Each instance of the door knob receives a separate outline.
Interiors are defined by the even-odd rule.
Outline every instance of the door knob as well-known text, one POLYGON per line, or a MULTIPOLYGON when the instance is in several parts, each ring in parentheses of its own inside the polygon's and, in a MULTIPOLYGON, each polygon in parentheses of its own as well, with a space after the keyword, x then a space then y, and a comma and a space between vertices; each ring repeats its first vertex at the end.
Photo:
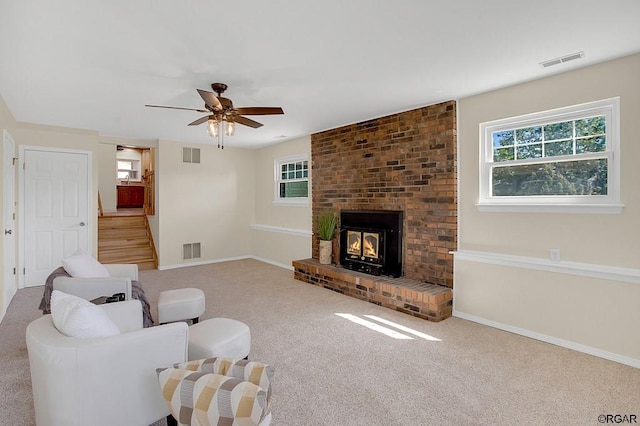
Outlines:
POLYGON ((4 233, 5 235, 9 234, 10 235, 12 234, 12 230, 10 228, 9 230, 5 230, 4 233))
POLYGON ((85 222, 80 222, 80 226, 85 226, 85 222))

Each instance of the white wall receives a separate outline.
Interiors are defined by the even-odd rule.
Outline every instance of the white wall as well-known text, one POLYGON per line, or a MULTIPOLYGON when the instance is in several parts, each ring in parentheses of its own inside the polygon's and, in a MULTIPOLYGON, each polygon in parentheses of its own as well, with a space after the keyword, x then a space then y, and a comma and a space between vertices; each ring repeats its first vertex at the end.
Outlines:
POLYGON ((640 323, 640 262, 640 192, 637 187, 640 177, 640 85, 640 54, 463 99, 458 101, 459 185, 459 249, 462 254, 456 256, 454 279, 454 314, 640 367, 640 335, 637 331, 640 323), (621 136, 621 201, 625 205, 622 214, 526 214, 479 212, 474 204, 478 201, 479 126, 482 122, 587 102, 620 96, 621 136), (549 249, 560 249, 563 269, 555 270, 549 263, 549 249), (592 270, 605 273, 595 277, 585 272, 592 270))
MULTIPOLYGON (((308 136, 255 151, 255 220, 252 224, 252 255, 264 261, 291 269, 293 260, 311 258, 311 202, 306 206, 286 206, 274 204, 274 159, 301 154, 307 154, 311 165, 310 147, 311 145, 310 136, 308 136)), ((311 191, 311 183, 308 190, 311 191)))
POLYGON ((163 269, 197 263, 204 263, 251 256, 251 235, 249 225, 253 221, 255 192, 254 183, 253 151, 229 148, 222 150, 213 145, 189 144, 174 141, 160 140, 156 173, 158 177, 158 206, 157 210, 159 231, 158 242, 159 268, 163 269), (201 259, 182 260, 182 244, 201 242, 201 259), (201 148, 201 164, 182 163, 182 148, 186 147, 201 148))

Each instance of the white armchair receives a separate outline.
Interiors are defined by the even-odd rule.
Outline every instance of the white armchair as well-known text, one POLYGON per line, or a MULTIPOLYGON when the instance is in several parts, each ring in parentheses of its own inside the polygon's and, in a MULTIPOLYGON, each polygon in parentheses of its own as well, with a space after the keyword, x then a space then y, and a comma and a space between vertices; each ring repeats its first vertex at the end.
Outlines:
POLYGON ((86 300, 92 300, 102 296, 110 296, 116 293, 125 293, 125 300, 130 300, 132 292, 131 287, 131 282, 138 280, 138 264, 103 264, 111 276, 106 278, 78 278, 62 276, 56 277, 53 281, 53 289, 57 290, 80 297, 86 300))
POLYGON ((136 300, 122 302, 100 305, 120 330, 121 334, 109 337, 82 339, 68 337, 60 333, 54 326, 51 315, 45 315, 29 324, 26 331, 26 339, 31 371, 31 377, 37 425, 137 425, 146 426, 166 416, 169 412, 158 386, 156 368, 168 367, 187 360, 188 330, 186 323, 180 322, 142 329, 141 303, 136 300))

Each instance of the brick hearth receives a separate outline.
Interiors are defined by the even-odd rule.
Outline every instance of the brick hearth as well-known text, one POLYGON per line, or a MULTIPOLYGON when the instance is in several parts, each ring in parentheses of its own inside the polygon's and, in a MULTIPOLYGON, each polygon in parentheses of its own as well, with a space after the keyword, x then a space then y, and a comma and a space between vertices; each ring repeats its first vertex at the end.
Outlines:
POLYGON ((294 275, 296 279, 385 307, 406 313, 424 319, 437 322, 452 316, 452 290, 447 287, 422 282, 406 278, 395 278, 370 275, 353 271, 332 265, 323 265, 313 259, 293 261, 294 275))

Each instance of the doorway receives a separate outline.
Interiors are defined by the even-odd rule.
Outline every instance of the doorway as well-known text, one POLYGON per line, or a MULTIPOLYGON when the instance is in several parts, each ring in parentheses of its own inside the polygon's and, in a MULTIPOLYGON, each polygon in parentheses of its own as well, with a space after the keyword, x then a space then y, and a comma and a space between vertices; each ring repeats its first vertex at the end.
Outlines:
POLYGON ((91 152, 40 147, 20 147, 20 190, 20 267, 22 271, 20 278, 20 288, 43 285, 51 272, 61 265, 61 259, 80 249, 89 253, 89 236, 93 233, 94 219, 90 214, 91 186, 91 152))

